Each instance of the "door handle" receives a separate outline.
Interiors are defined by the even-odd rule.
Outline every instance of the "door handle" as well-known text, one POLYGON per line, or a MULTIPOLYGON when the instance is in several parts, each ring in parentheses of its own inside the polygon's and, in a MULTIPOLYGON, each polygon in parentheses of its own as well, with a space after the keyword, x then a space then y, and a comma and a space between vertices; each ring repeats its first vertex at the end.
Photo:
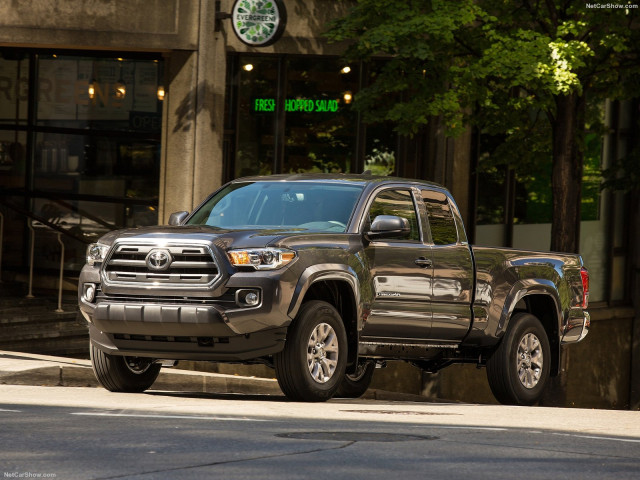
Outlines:
POLYGON ((415 264, 422 268, 428 268, 432 267, 432 262, 431 260, 424 257, 420 257, 415 260, 415 264))

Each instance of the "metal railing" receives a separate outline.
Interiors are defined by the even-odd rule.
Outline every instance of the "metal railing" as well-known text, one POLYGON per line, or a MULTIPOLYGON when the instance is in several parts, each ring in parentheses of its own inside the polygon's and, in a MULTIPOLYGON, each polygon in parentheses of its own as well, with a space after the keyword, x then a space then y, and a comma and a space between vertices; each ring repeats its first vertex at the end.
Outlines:
MULTIPOLYGON (((27 226, 30 231, 29 274, 27 298, 34 298, 33 291, 34 260, 36 237, 36 230, 34 227, 34 221, 39 224, 45 226, 48 231, 52 230, 57 233, 57 240, 60 246, 60 261, 58 283, 58 304, 55 313, 64 313, 62 306, 62 299, 65 255, 65 246, 62 240, 63 235, 85 244, 91 243, 91 241, 51 221, 1 198, 0 203, 1 204, 22 216, 26 217, 27 226)), ((0 211, 0 280, 1 282, 2 253, 4 241, 4 216, 0 211)), ((78 209, 72 208, 75 212, 87 218, 115 230, 116 227, 78 209)), ((58 201, 51 199, 66 207, 62 201, 58 201)))

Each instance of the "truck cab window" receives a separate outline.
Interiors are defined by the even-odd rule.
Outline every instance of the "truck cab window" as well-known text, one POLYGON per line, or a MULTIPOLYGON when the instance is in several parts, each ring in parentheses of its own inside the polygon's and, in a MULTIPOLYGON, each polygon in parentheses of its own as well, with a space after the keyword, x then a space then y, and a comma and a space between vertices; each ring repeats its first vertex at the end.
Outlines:
POLYGON ((433 242, 436 245, 443 245, 456 244, 458 240, 457 230, 454 218, 449 201, 446 195, 440 192, 423 190, 421 192, 426 208, 433 242))
POLYGON ((376 217, 380 215, 391 215, 406 218, 409 222, 411 229, 410 235, 406 240, 415 241, 420 241, 420 237, 415 207, 410 190, 390 189, 383 191, 377 195, 370 207, 367 228, 376 217))

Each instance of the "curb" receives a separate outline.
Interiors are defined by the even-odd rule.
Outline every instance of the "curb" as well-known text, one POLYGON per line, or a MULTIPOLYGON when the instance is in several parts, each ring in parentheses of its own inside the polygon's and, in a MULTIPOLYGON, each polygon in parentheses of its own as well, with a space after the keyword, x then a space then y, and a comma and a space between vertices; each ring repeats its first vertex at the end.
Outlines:
MULTIPOLYGON (((83 387, 100 387, 94 374, 89 360, 74 359, 16 352, 0 351, 0 384, 11 385, 83 387)), ((164 367, 150 390, 190 392, 218 394, 272 395, 284 397, 275 379, 183 370, 164 367)), ((427 398, 419 395, 374 389, 370 389, 360 398, 371 400, 388 401, 433 402, 427 398)))
MULTIPOLYGON (((89 360, 82 360, 6 351, 0 351, 0 384, 15 385, 79 387, 99 387, 89 360)), ((188 391, 206 393, 227 393, 277 395, 283 395, 276 380, 256 377, 244 377, 233 375, 164 368, 153 386, 153 390, 188 391)))

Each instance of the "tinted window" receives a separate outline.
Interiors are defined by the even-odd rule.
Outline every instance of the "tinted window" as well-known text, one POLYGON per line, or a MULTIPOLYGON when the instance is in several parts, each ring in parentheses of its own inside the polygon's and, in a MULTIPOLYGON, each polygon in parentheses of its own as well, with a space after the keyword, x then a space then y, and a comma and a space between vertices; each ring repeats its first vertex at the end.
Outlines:
POLYGON ((409 221, 411 231, 408 240, 419 241, 420 239, 419 231, 416 212, 411 193, 407 190, 390 190, 384 191, 377 195, 372 204, 369 213, 369 222, 372 222, 378 215, 392 215, 405 218, 409 221))
POLYGON ((187 223, 233 229, 277 229, 281 228, 331 232, 344 232, 362 189, 361 185, 329 183, 303 182, 247 182, 230 184, 206 202, 192 217, 187 223))
POLYGON ((432 239, 435 245, 445 245, 457 243, 458 238, 455 220, 447 196, 440 192, 423 190, 421 193, 427 210, 432 239))

